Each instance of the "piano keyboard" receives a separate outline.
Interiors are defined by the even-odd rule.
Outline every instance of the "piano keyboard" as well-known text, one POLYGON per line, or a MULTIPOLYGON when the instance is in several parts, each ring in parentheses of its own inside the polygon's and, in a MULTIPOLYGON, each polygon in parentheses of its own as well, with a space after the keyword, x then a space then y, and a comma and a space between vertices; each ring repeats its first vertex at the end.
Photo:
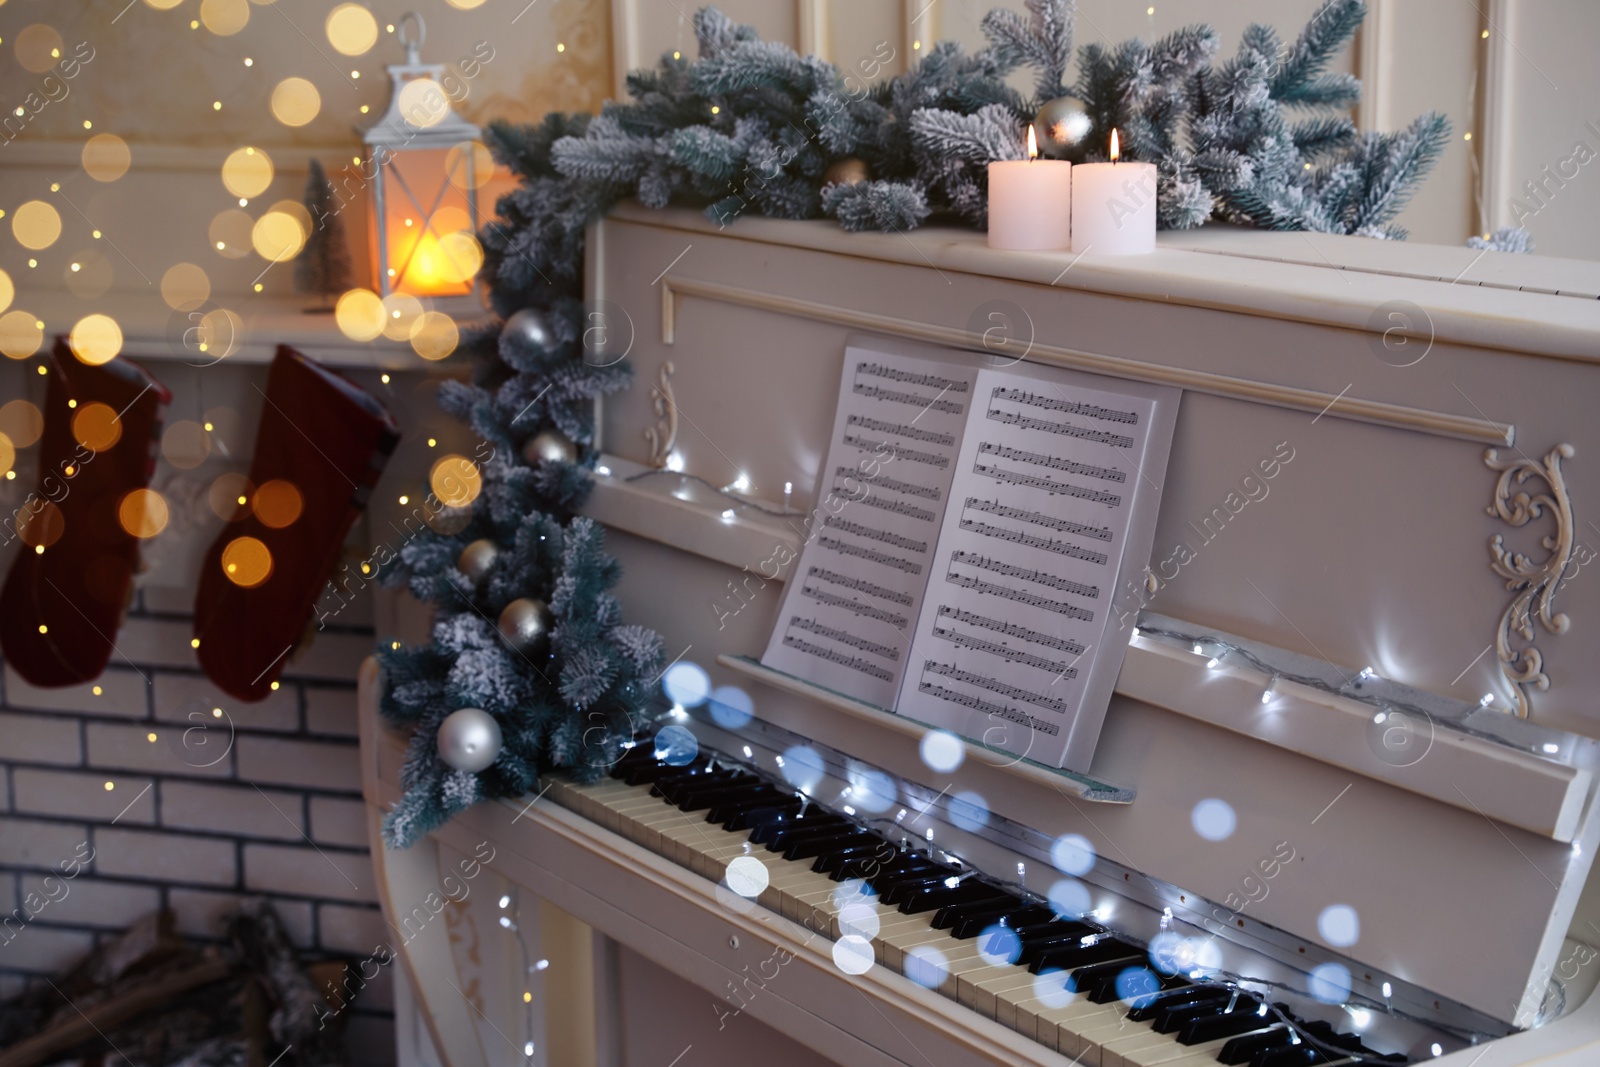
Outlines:
POLYGON ((1322 1020, 1308 1021, 1235 985, 1153 970, 1143 947, 1100 925, 1057 915, 1049 905, 1006 888, 952 859, 896 842, 757 773, 715 756, 682 767, 665 764, 647 743, 630 749, 608 778, 592 785, 553 780, 550 798, 603 826, 835 942, 834 958, 843 967, 885 966, 1087 1067, 1209 1067, 1217 1063, 1272 1067, 1324 1064, 1407 1064, 1406 1056, 1380 1054, 1322 1020))

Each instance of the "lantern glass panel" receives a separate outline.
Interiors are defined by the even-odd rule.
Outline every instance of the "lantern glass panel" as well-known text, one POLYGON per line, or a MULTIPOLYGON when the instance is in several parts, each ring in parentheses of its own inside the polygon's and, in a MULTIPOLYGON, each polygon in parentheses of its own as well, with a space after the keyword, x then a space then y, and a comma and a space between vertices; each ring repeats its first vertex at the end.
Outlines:
POLYGON ((380 291, 426 296, 447 296, 471 294, 482 254, 476 239, 477 213, 473 176, 451 173, 450 164, 461 172, 463 155, 470 169, 472 153, 443 148, 379 149, 379 190, 372 202, 377 218, 371 232, 380 291))

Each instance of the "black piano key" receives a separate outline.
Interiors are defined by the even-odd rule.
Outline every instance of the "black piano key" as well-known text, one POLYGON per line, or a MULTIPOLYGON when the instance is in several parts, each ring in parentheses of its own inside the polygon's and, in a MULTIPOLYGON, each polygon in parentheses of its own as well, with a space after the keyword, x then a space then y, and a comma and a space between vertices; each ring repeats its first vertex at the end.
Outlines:
POLYGON ((1343 1051, 1324 1051, 1302 1041, 1301 1044, 1282 1049, 1270 1050, 1259 1054, 1250 1061, 1250 1067, 1310 1067, 1342 1061, 1347 1057, 1343 1051))
POLYGON ((639 763, 629 767, 622 777, 630 785, 636 786, 653 783, 666 775, 678 772, 685 768, 657 761, 639 763))
POLYGON ((715 786, 698 787, 688 786, 678 791, 674 802, 682 811, 691 812, 709 809, 718 803, 745 798, 755 801, 764 800, 770 802, 782 795, 769 786, 765 786, 759 780, 750 775, 746 780, 715 786))
POLYGON ((943 885, 951 878, 958 878, 962 872, 936 864, 918 871, 892 875, 870 882, 879 893, 883 904, 897 906, 919 890, 943 885))
POLYGON ((1007 892, 997 903, 979 902, 950 904, 939 909, 932 921, 933 929, 952 929, 960 920, 970 917, 987 919, 992 926, 1003 916, 1020 911, 1026 907, 1024 900, 1007 892))
MULTIPOLYGON (((1225 995, 1219 998, 1202 998, 1191 1001, 1169 1003, 1158 1008, 1151 1020, 1154 1030, 1163 1033, 1176 1033, 1190 1022, 1202 1018, 1230 1013, 1230 1005, 1237 1011, 1244 998, 1237 997, 1232 991, 1224 990, 1225 995)), ((1243 1010, 1252 1011, 1258 1010, 1254 1003, 1248 1003, 1243 1010)))
POLYGON ((896 878, 913 877, 933 871, 935 865, 922 856, 897 851, 886 859, 876 854, 849 859, 829 876, 841 882, 851 879, 859 879, 868 883, 876 894, 881 892, 879 885, 896 878))
MULTIPOLYGON (((874 842, 857 844, 819 854, 812 866, 812 870, 819 873, 833 874, 839 871, 852 860, 861 861, 877 860, 880 864, 891 861, 895 854, 894 845, 880 839, 874 842)), ((844 881, 842 877, 834 880, 844 881)))
POLYGON ((1227 1065, 1247 1064, 1263 1053, 1291 1047, 1294 1039, 1293 1033, 1288 1027, 1280 1025, 1267 1030, 1234 1037, 1228 1041, 1218 1053, 1217 1058, 1220 1063, 1227 1065))
POLYGON ((652 786, 651 795, 663 797, 668 803, 676 804, 678 797, 683 795, 687 790, 696 786, 735 784, 742 780, 748 779, 754 781, 753 777, 742 772, 726 771, 711 772, 701 768, 677 775, 663 776, 657 779, 652 786))
POLYGON ((960 940, 976 936, 990 925, 1002 924, 1016 932, 1027 928, 1051 921, 1052 913, 1047 906, 1029 905, 1014 911, 995 913, 978 912, 958 919, 950 928, 951 934, 960 940))
POLYGON ((1117 959, 1143 959, 1144 950, 1134 945, 1111 938, 1106 938, 1089 945, 1065 945, 1044 950, 1029 965, 1030 972, 1037 973, 1047 968, 1070 970, 1090 964, 1117 959))
POLYGON ((1082 923, 1059 921, 1035 925, 1019 927, 1016 931, 1023 946, 1023 953, 1018 962, 1023 965, 1030 966, 1045 954, 1059 950, 1080 946, 1085 938, 1096 935, 1101 932, 1082 923))
POLYGON ((1204 1017, 1189 1021, 1178 1032, 1177 1040, 1181 1045, 1193 1045, 1252 1032, 1269 1025, 1269 1020, 1254 1010, 1237 1010, 1233 1012, 1204 1017))
POLYGON ((628 773, 637 768, 660 763, 655 757, 653 745, 647 742, 635 745, 631 748, 624 750, 620 758, 611 767, 609 776, 619 779, 625 779, 628 773))
POLYGON ((1231 994, 1226 988, 1214 985, 1188 985, 1157 993, 1132 1007, 1126 1015, 1129 1020, 1135 1022, 1152 1021, 1162 1011, 1176 1005, 1215 1000, 1226 1001, 1231 994))
POLYGON ((762 823, 773 821, 780 815, 793 815, 799 811, 803 802, 798 798, 781 798, 765 801, 722 801, 712 807, 707 816, 707 822, 719 823, 725 830, 733 831, 748 830, 762 823))
POLYGON ((947 904, 1002 899, 1002 894, 991 885, 969 879, 954 886, 939 884, 921 889, 909 895, 897 905, 902 914, 917 914, 934 910, 947 904))
POLYGON ((754 828, 750 839, 752 843, 767 845, 770 850, 776 851, 781 847, 780 843, 786 835, 797 834, 821 828, 836 829, 850 825, 843 817, 821 812, 813 807, 803 815, 777 819, 754 828))
POLYGON ((804 834, 788 838, 782 849, 784 859, 791 861, 812 859, 824 851, 832 851, 853 843, 870 843, 876 836, 864 831, 853 829, 839 831, 834 835, 820 834, 804 834))
POLYGON ((1133 966, 1121 960, 1115 960, 1083 966, 1072 971, 1065 982, 1067 990, 1079 993, 1085 993, 1109 981, 1114 982, 1125 971, 1133 966))

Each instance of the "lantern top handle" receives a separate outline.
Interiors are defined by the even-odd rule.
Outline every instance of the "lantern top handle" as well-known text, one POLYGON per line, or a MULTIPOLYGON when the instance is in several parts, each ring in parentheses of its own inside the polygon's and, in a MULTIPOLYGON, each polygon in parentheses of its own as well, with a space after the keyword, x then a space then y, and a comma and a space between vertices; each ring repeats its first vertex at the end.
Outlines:
POLYGON ((415 65, 420 64, 420 51, 426 39, 426 30, 425 23, 419 12, 412 11, 407 13, 400 19, 397 29, 398 40, 406 47, 408 64, 415 65), (408 33, 408 22, 414 29, 408 33))

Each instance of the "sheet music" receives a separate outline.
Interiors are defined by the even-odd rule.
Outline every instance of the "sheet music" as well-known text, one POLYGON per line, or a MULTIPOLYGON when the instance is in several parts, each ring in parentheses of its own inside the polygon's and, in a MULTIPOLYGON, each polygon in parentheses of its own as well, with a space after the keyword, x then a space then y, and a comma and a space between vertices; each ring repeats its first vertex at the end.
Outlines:
POLYGON ((980 371, 928 580, 928 592, 897 703, 898 712, 1053 766, 1063 762, 1081 714, 1090 718, 1090 748, 1105 706, 1085 707, 1088 677, 1112 620, 1111 605, 1132 519, 1134 488, 1143 463, 1156 401, 1147 396, 1124 395, 1084 385, 1085 377, 1054 368, 1024 365, 980 371))
POLYGON ((777 624, 763 659, 764 664, 883 708, 892 709, 905 666, 945 513, 963 431, 968 422, 978 368, 850 346, 846 349, 838 408, 814 508, 804 521, 802 554, 788 582, 777 624))

